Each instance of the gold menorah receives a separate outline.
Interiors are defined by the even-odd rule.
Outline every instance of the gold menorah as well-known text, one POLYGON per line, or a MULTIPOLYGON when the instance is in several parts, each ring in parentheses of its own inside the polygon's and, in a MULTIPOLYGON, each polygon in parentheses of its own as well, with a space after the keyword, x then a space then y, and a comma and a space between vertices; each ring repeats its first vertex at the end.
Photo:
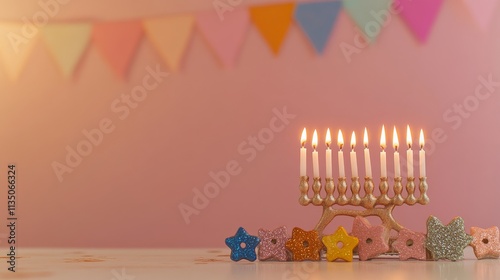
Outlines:
POLYGON ((299 203, 304 206, 311 204, 323 207, 323 214, 314 229, 322 236, 324 230, 333 219, 337 216, 349 216, 353 217, 360 216, 376 216, 380 218, 384 227, 388 230, 394 230, 398 232, 404 227, 395 220, 392 214, 395 207, 405 204, 410 205, 420 204, 425 205, 429 203, 429 198, 426 193, 428 188, 426 177, 419 177, 419 194, 418 199, 415 195, 415 177, 408 177, 406 181, 406 197, 403 197, 402 177, 398 177, 394 178, 394 196, 390 198, 388 194, 389 188, 388 178, 384 177, 380 178, 380 182, 379 186, 380 194, 377 198, 374 194, 374 185, 371 177, 365 177, 364 186, 364 196, 360 197, 360 183, 358 177, 352 177, 350 187, 350 198, 347 194, 347 185, 346 178, 342 177, 338 179, 338 184, 335 186, 333 178, 326 178, 325 187, 325 196, 321 198, 322 185, 320 177, 313 178, 312 190, 313 194, 312 199, 309 195, 309 176, 301 176, 299 185, 300 193, 299 203), (342 206, 359 206, 365 209, 348 209, 334 208, 335 205, 342 206))

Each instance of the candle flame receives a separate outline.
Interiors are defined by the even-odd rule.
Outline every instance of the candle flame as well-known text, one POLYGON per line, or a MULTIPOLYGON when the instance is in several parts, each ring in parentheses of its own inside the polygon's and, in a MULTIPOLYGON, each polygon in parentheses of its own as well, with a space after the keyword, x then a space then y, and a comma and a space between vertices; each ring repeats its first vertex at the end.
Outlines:
POLYGON ((420 131, 419 144, 422 150, 424 148, 425 144, 425 140, 422 128, 420 131))
POLYGON ((304 128, 301 136, 301 143, 302 147, 304 147, 306 142, 307 138, 306 128, 304 128))
POLYGON ((410 128, 408 124, 407 126, 407 144, 409 149, 411 149, 412 143, 412 138, 410 128))
POLYGON ((367 148, 368 148, 368 135, 366 127, 365 126, 364 133, 364 147, 367 148))
POLYGON ((338 135, 338 145, 340 150, 342 150, 344 145, 344 141, 342 132, 343 131, 339 130, 338 135))
POLYGON ((386 147, 386 139, 385 128, 383 124, 382 129, 382 131, 380 140, 380 144, 383 151, 386 147))
POLYGON ((325 141, 327 147, 330 148, 331 142, 332 142, 331 137, 330 129, 328 127, 327 131, 325 141))
POLYGON ((394 125, 393 136, 393 144, 395 151, 397 151, 399 146, 399 143, 397 131, 395 126, 394 125))
POLYGON ((354 151, 354 149, 356 145, 356 138, 354 130, 351 137, 351 147, 354 151))
POLYGON ((313 149, 317 149, 316 148, 318 144, 318 137, 317 132, 318 131, 314 130, 312 140, 312 145, 313 149))

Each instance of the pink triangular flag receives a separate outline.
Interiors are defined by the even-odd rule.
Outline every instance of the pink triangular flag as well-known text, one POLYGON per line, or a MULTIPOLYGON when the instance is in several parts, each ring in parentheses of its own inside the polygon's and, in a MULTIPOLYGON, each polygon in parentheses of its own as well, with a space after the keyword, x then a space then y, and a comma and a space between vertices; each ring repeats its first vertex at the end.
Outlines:
POLYGON ((419 41, 424 42, 426 41, 442 4, 443 0, 396 0, 395 5, 400 7, 401 12, 400 14, 403 19, 408 25, 415 35, 419 41))
POLYGON ((465 3, 472 15, 479 25, 483 30, 487 30, 493 17, 498 0, 464 0, 465 3))
POLYGON ((122 22, 113 22, 95 23, 92 36, 94 43, 117 74, 121 77, 125 77, 128 71, 129 65, 136 51, 143 34, 142 24, 138 21, 126 21, 122 22))
POLYGON ((233 67, 242 45, 249 25, 250 19, 247 9, 238 9, 229 14, 221 21, 217 14, 212 12, 204 12, 197 15, 197 25, 207 41, 214 51, 217 56, 225 66, 233 67))

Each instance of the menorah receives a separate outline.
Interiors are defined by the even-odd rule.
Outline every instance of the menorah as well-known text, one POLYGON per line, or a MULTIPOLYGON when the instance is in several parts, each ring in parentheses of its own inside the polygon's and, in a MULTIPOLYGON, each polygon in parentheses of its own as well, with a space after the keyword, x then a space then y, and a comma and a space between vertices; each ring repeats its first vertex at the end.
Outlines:
POLYGON ((418 199, 415 195, 415 177, 408 177, 406 181, 406 198, 403 194, 402 178, 398 177, 394 178, 394 197, 388 197, 389 185, 387 177, 381 177, 379 187, 380 193, 379 197, 374 195, 374 185, 371 177, 365 177, 364 186, 364 196, 360 197, 360 184, 358 176, 351 179, 350 190, 351 195, 348 198, 346 177, 342 177, 338 179, 338 184, 335 186, 333 178, 326 178, 325 183, 325 196, 321 197, 322 185, 322 181, 320 177, 314 177, 312 186, 313 194, 312 199, 309 195, 309 176, 301 176, 299 188, 301 193, 299 203, 304 206, 311 204, 323 207, 323 213, 314 229, 322 236, 324 230, 336 216, 349 216, 353 217, 360 216, 376 216, 380 218, 384 227, 388 230, 394 230, 398 232, 404 227, 394 219, 392 213, 395 207, 405 204, 410 205, 420 204, 425 205, 429 203, 429 198, 426 193, 428 188, 426 177, 419 177, 419 194, 418 199), (342 206, 359 206, 365 209, 348 209, 334 208, 335 205, 342 206))

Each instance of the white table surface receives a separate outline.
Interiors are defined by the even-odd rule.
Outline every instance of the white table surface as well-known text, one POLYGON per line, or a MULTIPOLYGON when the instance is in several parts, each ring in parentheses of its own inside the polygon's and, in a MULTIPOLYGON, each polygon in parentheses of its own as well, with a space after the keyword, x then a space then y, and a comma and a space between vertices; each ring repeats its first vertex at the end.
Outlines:
POLYGON ((466 249, 465 259, 457 262, 445 261, 399 261, 395 259, 377 259, 361 262, 357 260, 351 263, 345 262, 330 263, 325 261, 317 262, 250 262, 246 261, 232 262, 229 258, 230 251, 226 248, 216 249, 24 249, 18 251, 19 258, 16 273, 7 271, 6 257, 3 253, 0 257, 0 279, 17 279, 112 280, 139 280, 170 279, 174 280, 193 279, 247 279, 300 280, 333 279, 347 280, 352 279, 382 279, 386 280, 423 279, 500 279, 500 260, 476 260, 470 248, 466 249))

